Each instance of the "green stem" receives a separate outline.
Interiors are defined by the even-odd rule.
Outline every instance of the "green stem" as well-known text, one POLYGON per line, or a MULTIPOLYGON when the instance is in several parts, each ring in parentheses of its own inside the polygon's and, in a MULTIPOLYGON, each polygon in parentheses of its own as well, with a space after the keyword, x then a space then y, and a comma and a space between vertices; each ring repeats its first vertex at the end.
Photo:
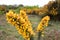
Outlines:
POLYGON ((32 34, 30 37, 30 40, 34 40, 34 38, 32 34))
POLYGON ((41 36, 41 31, 39 31, 38 34, 38 40, 40 40, 41 36))

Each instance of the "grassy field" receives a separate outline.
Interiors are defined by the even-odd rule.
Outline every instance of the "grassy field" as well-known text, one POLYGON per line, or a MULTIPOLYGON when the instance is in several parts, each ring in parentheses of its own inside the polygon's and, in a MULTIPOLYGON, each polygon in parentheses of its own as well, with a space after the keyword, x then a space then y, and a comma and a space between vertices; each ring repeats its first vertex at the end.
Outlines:
MULTIPOLYGON (((1 15, 0 16, 0 40, 23 40, 23 38, 17 31, 15 27, 7 23, 6 19, 5 14, 1 15)), ((48 27, 46 28, 44 32, 45 32, 45 37, 42 37, 41 40, 60 40, 60 22, 58 21, 50 21, 48 27)), ((31 21, 33 28, 34 30, 38 25, 39 23, 42 18, 40 16, 34 15, 28 15, 30 21, 31 21)))

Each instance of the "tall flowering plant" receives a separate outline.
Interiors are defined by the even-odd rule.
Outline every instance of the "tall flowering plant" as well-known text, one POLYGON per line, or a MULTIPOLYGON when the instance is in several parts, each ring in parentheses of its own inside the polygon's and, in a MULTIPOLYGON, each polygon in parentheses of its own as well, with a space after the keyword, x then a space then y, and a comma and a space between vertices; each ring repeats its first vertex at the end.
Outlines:
MULTIPOLYGON (((21 9, 19 14, 14 13, 11 9, 7 14, 6 12, 6 16, 8 23, 13 24, 11 25, 16 26, 14 27, 18 30, 19 34, 21 34, 25 40, 34 40, 34 37, 32 36, 36 35, 36 34, 33 29, 32 26, 32 24, 31 24, 25 11, 22 10, 21 9)), ((51 19, 49 18, 51 17, 47 16, 43 18, 39 24, 36 30, 40 35, 39 31, 40 32, 44 30, 44 26, 48 26, 48 21, 51 19)), ((39 38, 39 37, 38 36, 38 38, 39 38)))

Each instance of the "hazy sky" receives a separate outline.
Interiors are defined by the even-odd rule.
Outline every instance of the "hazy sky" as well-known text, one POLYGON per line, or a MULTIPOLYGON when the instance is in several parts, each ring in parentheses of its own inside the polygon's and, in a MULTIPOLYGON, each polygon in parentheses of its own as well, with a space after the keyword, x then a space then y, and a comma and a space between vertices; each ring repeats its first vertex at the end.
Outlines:
POLYGON ((8 5, 12 5, 16 4, 19 5, 20 4, 32 6, 37 5, 42 6, 48 3, 50 1, 48 0, 0 0, 0 5, 4 4, 8 5))

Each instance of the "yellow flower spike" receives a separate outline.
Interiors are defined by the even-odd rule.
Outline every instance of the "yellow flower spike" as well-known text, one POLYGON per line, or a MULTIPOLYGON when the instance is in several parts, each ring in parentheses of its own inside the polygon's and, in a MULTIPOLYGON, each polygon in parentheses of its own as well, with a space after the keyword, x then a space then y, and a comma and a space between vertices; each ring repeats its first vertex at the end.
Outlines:
POLYGON ((50 19, 50 17, 49 16, 45 16, 44 19, 43 17, 37 28, 37 31, 43 31, 44 30, 44 26, 48 26, 48 22, 50 19))
POLYGON ((21 16, 25 19, 27 24, 24 26, 29 25, 31 26, 28 26, 29 30, 31 28, 31 30, 29 32, 31 33, 32 30, 31 25, 29 21, 28 22, 28 18, 25 11, 21 10, 20 12, 20 16, 21 16), (29 28, 29 27, 30 27, 30 28, 29 28))
POLYGON ((30 40, 30 36, 33 35, 35 33, 33 32, 30 21, 28 19, 27 15, 26 15, 26 12, 22 11, 20 12, 20 15, 18 15, 14 13, 12 11, 10 11, 7 16, 8 22, 10 22, 11 24, 14 25, 16 28, 18 30, 19 34, 21 34, 26 40, 30 40), (26 35, 28 31, 29 33, 28 35, 26 35), (12 17, 12 18, 9 18, 9 17, 12 17), (28 37, 29 39, 27 39, 28 37), (11 15, 13 15, 11 16, 11 15), (17 22, 17 21, 19 21, 17 22), (19 24, 21 24, 19 25, 19 24), (22 26, 24 26, 22 27, 22 26), (20 23, 19 23, 20 22, 20 23), (27 29, 28 29, 28 30, 27 29), (27 30, 27 31, 26 31, 27 30))

